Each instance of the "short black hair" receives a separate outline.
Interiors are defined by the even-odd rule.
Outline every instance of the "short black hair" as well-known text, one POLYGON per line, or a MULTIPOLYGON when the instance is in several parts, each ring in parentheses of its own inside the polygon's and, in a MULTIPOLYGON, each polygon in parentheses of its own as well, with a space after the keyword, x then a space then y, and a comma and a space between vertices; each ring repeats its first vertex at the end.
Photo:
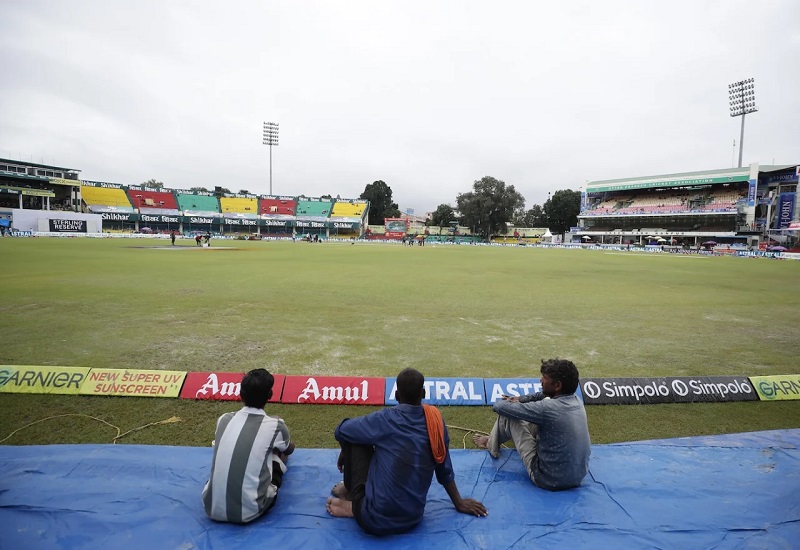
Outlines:
POLYGON ((240 390, 240 398, 244 402, 245 406, 255 408, 263 408, 272 396, 272 390, 274 383, 274 377, 265 368, 257 368, 246 373, 242 380, 240 390))
POLYGON ((411 368, 406 368, 399 373, 396 380, 397 389, 396 392, 396 398, 399 403, 418 405, 424 396, 424 376, 418 370, 411 368))
POLYGON ((567 395, 575 393, 579 383, 579 373, 574 363, 568 360, 558 359, 550 359, 546 361, 542 360, 540 372, 549 376, 555 382, 561 382, 562 388, 561 393, 567 395))

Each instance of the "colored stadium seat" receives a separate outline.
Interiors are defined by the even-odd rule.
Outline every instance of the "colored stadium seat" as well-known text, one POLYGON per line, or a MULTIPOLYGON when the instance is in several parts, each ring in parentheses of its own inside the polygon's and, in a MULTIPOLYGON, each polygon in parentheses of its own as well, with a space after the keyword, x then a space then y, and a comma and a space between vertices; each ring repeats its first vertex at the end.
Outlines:
POLYGON ((179 209, 177 202, 173 193, 164 191, 164 192, 149 191, 129 189, 128 194, 131 204, 136 208, 146 208, 162 210, 169 210, 178 211, 179 209))
POLYGON ((189 213, 203 213, 207 212, 220 213, 220 208, 219 201, 216 197, 190 194, 177 194, 177 200, 180 210, 189 213))
POLYGON ((81 186, 81 195, 83 200, 90 209, 96 207, 101 209, 104 207, 120 211, 133 211, 133 207, 131 202, 123 189, 119 188, 109 188, 89 186, 81 186))
POLYGON ((258 206, 258 200, 254 198, 244 198, 222 197, 219 199, 220 203, 220 208, 223 213, 236 213, 257 215, 259 213, 258 206))
POLYGON ((329 218, 332 207, 332 202, 321 202, 300 200, 297 204, 296 214, 299 217, 329 218))

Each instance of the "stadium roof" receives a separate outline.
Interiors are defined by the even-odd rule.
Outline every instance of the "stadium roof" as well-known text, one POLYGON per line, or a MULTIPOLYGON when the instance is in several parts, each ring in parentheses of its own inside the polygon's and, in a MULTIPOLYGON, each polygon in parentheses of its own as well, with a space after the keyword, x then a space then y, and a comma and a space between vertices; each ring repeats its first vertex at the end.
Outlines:
POLYGON ((790 164, 788 165, 768 165, 760 166, 759 169, 760 172, 771 172, 780 171, 792 168, 795 168, 799 165, 795 164, 790 164))
MULTIPOLYGON (((15 180, 30 180, 42 182, 49 182, 49 179, 47 177, 31 175, 19 173, 15 173, 0 171, 0 178, 4 179, 15 180)), ((76 185, 79 184, 76 180, 76 185)))
POLYGON ((4 163, 20 165, 38 168, 42 168, 53 169, 62 171, 67 172, 80 172, 80 170, 70 168, 48 165, 38 163, 28 162, 12 159, 0 158, 0 162, 4 163))
MULTIPOLYGON (((678 187, 749 181, 750 168, 749 167, 719 169, 702 171, 659 175, 588 182, 585 189, 586 193, 666 187, 678 187)), ((792 167, 796 165, 767 165, 758 167, 760 172, 767 172, 778 171, 792 167)))

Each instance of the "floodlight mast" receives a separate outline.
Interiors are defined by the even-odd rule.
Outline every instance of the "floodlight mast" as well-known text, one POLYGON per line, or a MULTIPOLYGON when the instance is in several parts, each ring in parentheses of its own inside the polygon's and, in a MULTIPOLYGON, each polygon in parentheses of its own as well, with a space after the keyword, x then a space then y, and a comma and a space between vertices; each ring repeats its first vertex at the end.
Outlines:
POLYGON ((755 103, 754 81, 753 77, 748 79, 729 84, 729 93, 730 115, 732 117, 741 116, 741 126, 739 146, 739 152, 738 167, 742 167, 745 114, 756 112, 758 109, 755 103))
POLYGON ((278 146, 279 132, 279 124, 272 122, 263 122, 263 139, 262 144, 269 146, 270 155, 269 158, 269 193, 271 196, 273 191, 272 180, 272 146, 278 146))

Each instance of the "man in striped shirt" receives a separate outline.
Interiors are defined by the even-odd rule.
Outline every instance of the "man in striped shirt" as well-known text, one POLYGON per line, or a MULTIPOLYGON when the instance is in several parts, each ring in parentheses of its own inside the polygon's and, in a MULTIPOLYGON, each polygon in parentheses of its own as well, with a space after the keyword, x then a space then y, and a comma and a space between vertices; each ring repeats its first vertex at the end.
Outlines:
POLYGON ((288 457, 294 450, 295 446, 290 440, 288 428, 282 419, 268 416, 263 409, 271 397, 274 378, 267 370, 260 368, 252 370, 245 375, 241 383, 240 396, 245 406, 241 410, 224 414, 217 420, 214 451, 210 478, 203 489, 202 496, 206 514, 213 520, 237 523, 248 523, 266 513, 275 503, 288 457))

